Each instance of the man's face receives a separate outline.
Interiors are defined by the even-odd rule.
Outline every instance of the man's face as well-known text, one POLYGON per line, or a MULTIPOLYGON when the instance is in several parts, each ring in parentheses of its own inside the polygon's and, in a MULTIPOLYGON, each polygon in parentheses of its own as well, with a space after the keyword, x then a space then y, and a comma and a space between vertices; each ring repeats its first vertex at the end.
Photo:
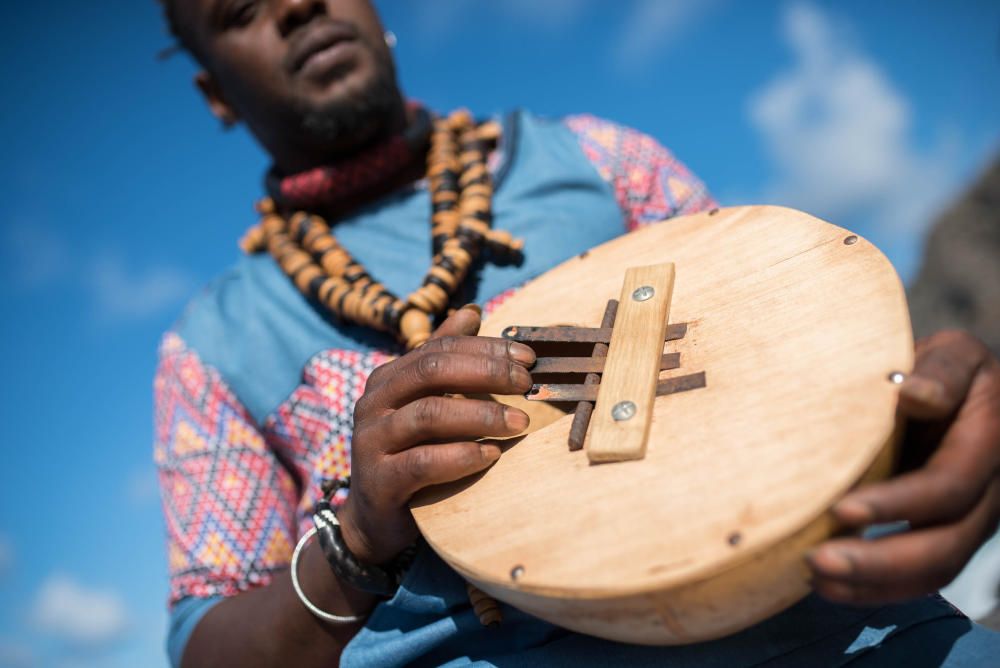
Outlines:
POLYGON ((244 121, 279 163, 286 163, 296 169, 324 154, 348 152, 384 131, 402 109, 393 64, 377 14, 368 0, 177 0, 180 27, 206 70, 198 80, 217 115, 244 121))

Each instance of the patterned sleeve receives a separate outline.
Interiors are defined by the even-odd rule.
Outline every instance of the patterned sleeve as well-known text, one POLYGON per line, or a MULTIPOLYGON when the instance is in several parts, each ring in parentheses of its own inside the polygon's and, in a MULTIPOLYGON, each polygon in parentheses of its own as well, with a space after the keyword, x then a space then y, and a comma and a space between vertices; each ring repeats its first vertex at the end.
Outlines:
POLYGON ((575 115, 564 118, 565 125, 577 136, 584 153, 601 175, 612 187, 619 205, 624 212, 628 231, 675 216, 693 213, 718 206, 701 181, 696 177, 664 147, 651 137, 642 133, 590 115, 575 115))
POLYGON ((171 606, 188 597, 229 596, 269 582, 273 572, 288 565, 295 534, 294 513, 299 494, 294 478, 278 461, 246 411, 215 369, 203 364, 195 352, 188 349, 181 338, 172 332, 164 338, 160 352, 160 362, 154 385, 154 457, 159 473, 166 526, 171 606))

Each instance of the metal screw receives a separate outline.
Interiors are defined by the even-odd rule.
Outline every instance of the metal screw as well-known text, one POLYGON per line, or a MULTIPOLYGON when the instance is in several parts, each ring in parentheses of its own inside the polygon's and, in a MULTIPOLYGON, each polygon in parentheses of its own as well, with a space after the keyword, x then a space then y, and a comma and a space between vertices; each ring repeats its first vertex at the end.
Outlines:
POLYGON ((844 245, 854 245, 858 240, 858 235, 849 235, 843 241, 844 245))
POLYGON ((626 400, 618 403, 611 409, 612 416, 615 421, 625 421, 631 419, 636 413, 636 405, 631 401, 626 400))
POLYGON ((525 571, 524 567, 520 565, 517 565, 511 570, 510 575, 511 579, 516 581, 523 575, 525 571))
POLYGON ((896 384, 901 384, 905 379, 905 375, 901 372, 897 371, 893 371, 888 375, 888 379, 891 383, 896 384))
POLYGON ((727 541, 730 545, 735 547, 741 542, 742 538, 741 533, 737 531, 732 533, 728 536, 727 541))
POLYGON ((654 287, 646 285, 635 289, 632 295, 633 300, 640 302, 648 300, 654 296, 655 292, 654 287))

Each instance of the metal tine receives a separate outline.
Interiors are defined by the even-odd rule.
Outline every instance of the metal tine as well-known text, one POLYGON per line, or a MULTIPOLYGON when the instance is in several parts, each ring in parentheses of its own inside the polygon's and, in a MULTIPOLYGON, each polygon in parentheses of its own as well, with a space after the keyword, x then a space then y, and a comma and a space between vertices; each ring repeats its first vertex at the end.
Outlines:
MULTIPOLYGON (((603 373, 606 357, 591 356, 593 357, 545 357, 537 358, 535 365, 531 368, 531 373, 535 374, 542 373, 603 373)), ((666 353, 662 355, 659 370, 669 370, 679 368, 680 364, 680 353, 666 353)))
MULTIPOLYGON (((500 336, 504 338, 525 343, 610 343, 612 327, 593 328, 564 326, 560 327, 539 327, 515 326, 505 328, 500 336)), ((674 323, 667 326, 665 341, 681 340, 686 334, 688 323, 674 323)))
MULTIPOLYGON (((539 401, 566 402, 591 402, 596 401, 599 385, 571 384, 535 384, 525 396, 528 400, 539 401)), ((706 376, 705 371, 694 373, 658 381, 656 396, 662 396, 706 387, 706 376)))
MULTIPOLYGON (((578 401, 568 438, 569 451, 578 451, 582 449, 589 426, 594 404, 587 401, 578 401)), ((613 328, 615 321, 619 304, 618 300, 612 299, 607 302, 601 324, 601 328, 613 328)), ((604 360, 610 347, 604 343, 595 343, 590 360, 599 361, 602 371, 604 366, 604 360)), ((600 383, 600 376, 595 371, 587 374, 584 380, 584 385, 595 386, 600 383)))

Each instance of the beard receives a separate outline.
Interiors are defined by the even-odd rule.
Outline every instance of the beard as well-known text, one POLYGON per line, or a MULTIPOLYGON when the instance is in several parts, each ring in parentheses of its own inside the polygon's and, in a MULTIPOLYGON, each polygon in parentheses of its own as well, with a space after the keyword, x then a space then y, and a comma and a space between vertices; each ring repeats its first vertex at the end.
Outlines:
POLYGON ((397 83, 395 69, 391 59, 379 57, 375 49, 377 66, 374 74, 363 88, 348 96, 330 101, 321 106, 300 109, 298 114, 303 137, 314 147, 323 147, 333 154, 342 154, 356 151, 389 135, 404 113, 403 99, 397 83))

